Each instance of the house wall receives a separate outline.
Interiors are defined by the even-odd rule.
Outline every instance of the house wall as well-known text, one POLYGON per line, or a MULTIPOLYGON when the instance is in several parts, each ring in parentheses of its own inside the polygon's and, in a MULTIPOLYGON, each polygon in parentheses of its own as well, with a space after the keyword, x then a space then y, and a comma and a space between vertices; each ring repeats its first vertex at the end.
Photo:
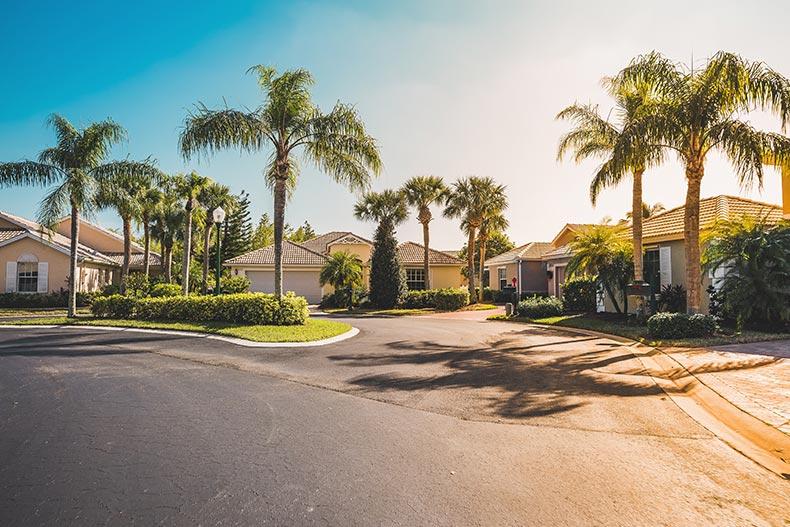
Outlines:
POLYGON ((10 244, 0 247, 0 290, 6 291, 6 280, 7 262, 17 262, 20 256, 27 253, 35 255, 40 263, 48 262, 48 291, 56 291, 67 288, 67 279, 69 272, 69 256, 42 243, 30 238, 24 238, 10 244))
MULTIPOLYGON (((79 241, 80 243, 99 251, 106 252, 123 252, 123 241, 115 238, 97 230, 83 223, 80 224, 79 241)), ((58 224, 57 232, 71 239, 71 219, 69 218, 58 224)), ((132 252, 139 252, 132 247, 132 252)))
POLYGON ((548 288, 545 262, 537 261, 521 261, 521 283, 519 290, 523 292, 527 292, 544 293, 548 291, 548 288))
POLYGON ((556 288, 558 276, 557 267, 566 267, 571 257, 565 257, 563 258, 559 258, 546 260, 546 271, 552 271, 552 276, 550 279, 546 274, 547 291, 550 296, 556 296, 556 288))
MULTIPOLYGON (((462 286, 464 282, 460 265, 456 266, 452 265, 446 266, 439 266, 435 265, 430 267, 431 279, 431 289, 454 288, 458 288, 462 286)), ((423 268, 420 266, 416 266, 412 268, 423 268)))
POLYGON ((14 223, 12 223, 4 219, 0 218, 0 229, 20 229, 23 228, 14 223))

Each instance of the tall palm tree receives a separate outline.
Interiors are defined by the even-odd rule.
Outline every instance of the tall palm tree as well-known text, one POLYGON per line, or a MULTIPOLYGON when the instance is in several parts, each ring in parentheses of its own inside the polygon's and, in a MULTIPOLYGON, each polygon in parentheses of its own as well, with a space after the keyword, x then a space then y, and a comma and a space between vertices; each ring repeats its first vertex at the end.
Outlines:
POLYGON ((203 273, 202 280, 203 284, 202 288, 205 295, 207 288, 208 273, 210 265, 209 257, 212 231, 214 226, 213 217, 214 211, 220 207, 228 212, 236 202, 235 198, 231 193, 229 187, 213 182, 203 191, 199 199, 206 212, 206 219, 203 231, 203 273))
POLYGON ((77 272, 79 235, 79 220, 81 214, 91 214, 96 208, 96 197, 99 185, 103 181, 123 174, 154 175, 159 172, 149 163, 129 161, 106 162, 112 146, 128 138, 125 129, 110 119, 78 129, 58 113, 48 117, 47 123, 55 132, 57 145, 40 152, 37 162, 28 160, 19 162, 0 163, 0 185, 20 184, 27 185, 56 185, 42 200, 38 215, 39 222, 52 231, 66 213, 71 216, 70 265, 68 281, 69 296, 68 317, 74 317, 76 312, 77 272))
POLYGON ((479 259, 480 263, 479 274, 479 283, 482 292, 484 280, 485 257, 488 241, 492 234, 504 231, 510 224, 502 212, 490 214, 485 217, 478 230, 476 241, 478 246, 479 259))
POLYGON ((401 301, 406 292, 405 274, 397 253, 397 242, 395 236, 395 227, 405 221, 408 217, 408 207, 402 191, 388 190, 378 193, 367 193, 355 204, 354 213, 358 219, 369 221, 376 221, 378 225, 375 233, 373 253, 371 257, 370 292, 370 300, 374 306, 384 308, 392 308, 401 301))
MULTIPOLYGON (((139 198, 140 203, 139 216, 140 223, 142 224, 144 237, 144 262, 143 273, 148 278, 150 274, 150 256, 152 224, 157 216, 157 212, 164 197, 163 192, 158 188, 152 186, 140 189, 139 198)), ((163 186, 165 186, 164 179, 166 177, 163 173, 163 186)))
POLYGON ((175 193, 184 203, 183 253, 182 266, 182 291, 184 295, 189 295, 189 284, 191 257, 192 235, 194 216, 197 208, 202 205, 198 198, 205 195, 213 182, 210 178, 200 175, 193 171, 188 175, 177 175, 175 179, 175 193))
POLYGON ((615 111, 619 118, 620 124, 613 124, 599 115, 597 106, 574 104, 564 109, 557 115, 557 119, 570 120, 575 127, 561 138, 557 154, 560 160, 572 150, 574 154, 574 160, 578 163, 590 157, 602 157, 605 161, 597 168, 590 186, 590 199, 594 206, 603 188, 619 185, 628 175, 632 175, 632 239, 634 259, 634 280, 640 282, 644 280, 642 239, 643 175, 647 168, 659 164, 662 160, 662 149, 648 141, 646 137, 633 135, 630 131, 644 105, 655 97, 655 87, 649 82, 615 82, 611 79, 604 79, 604 84, 615 101, 615 111))
POLYGON ((330 175, 332 179, 354 190, 366 190, 369 185, 371 173, 377 174, 381 166, 378 147, 375 140, 367 133, 363 124, 353 107, 337 103, 330 113, 324 115, 311 99, 310 89, 315 81, 308 71, 301 69, 286 71, 279 75, 274 68, 258 65, 247 70, 257 76, 264 98, 262 105, 252 112, 229 109, 211 110, 200 104, 187 118, 178 143, 185 160, 200 152, 212 153, 218 150, 234 147, 246 152, 257 152, 271 147, 272 154, 265 172, 267 184, 272 188, 274 196, 274 242, 275 248, 274 291, 278 300, 282 294, 282 249, 287 193, 295 187, 299 172, 296 154, 300 149, 304 159, 330 175))
MULTIPOLYGON (((132 229, 132 221, 141 215, 142 207, 141 195, 144 189, 150 189, 154 179, 149 174, 131 173, 125 173, 116 175, 101 182, 97 194, 96 200, 99 208, 111 208, 116 210, 122 221, 123 245, 123 260, 121 274, 121 291, 125 294, 126 282, 129 273, 131 257, 132 229)), ((156 171, 152 163, 151 172, 156 171)))
POLYGON ((401 189, 409 206, 416 207, 418 212, 417 221, 422 224, 423 232, 424 264, 425 288, 430 290, 429 247, 430 240, 429 223, 433 219, 430 206, 444 201, 448 190, 442 178, 435 176, 416 176, 407 180, 401 189))
POLYGON ((167 190, 163 194, 155 213, 155 221, 152 230, 152 235, 158 238, 162 251, 163 269, 167 283, 173 283, 172 270, 172 263, 173 249, 177 233, 182 230, 182 226, 184 222, 184 209, 180 204, 178 199, 172 191, 173 184, 171 183, 165 186, 167 190))
POLYGON ((784 127, 790 117, 790 81, 761 62, 751 62, 731 53, 719 52, 709 59, 703 69, 688 68, 670 61, 658 53, 654 52, 636 58, 611 81, 613 86, 647 83, 655 87, 658 97, 644 106, 624 137, 625 141, 646 140, 676 154, 684 167, 687 184, 684 221, 687 308, 690 313, 700 312, 701 299, 701 277, 699 223, 700 191, 708 153, 718 151, 729 159, 742 186, 747 187, 756 182, 762 185, 763 163, 769 159, 790 162, 790 139, 778 134, 759 130, 741 118, 753 109, 768 111, 779 116, 784 127))
POLYGON ((362 286, 363 280, 363 276, 362 261, 355 255, 347 251, 338 251, 331 254, 321 270, 319 279, 322 286, 326 284, 332 285, 336 292, 336 294, 341 292, 345 289, 349 290, 348 305, 349 311, 353 306, 353 288, 362 286))
POLYGON ((461 218, 461 227, 467 234, 467 265, 470 299, 471 303, 476 303, 478 299, 476 295, 474 261, 476 235, 486 218, 502 213, 507 207, 508 203, 504 185, 497 184, 492 178, 471 176, 454 182, 446 200, 444 215, 449 218, 461 218))

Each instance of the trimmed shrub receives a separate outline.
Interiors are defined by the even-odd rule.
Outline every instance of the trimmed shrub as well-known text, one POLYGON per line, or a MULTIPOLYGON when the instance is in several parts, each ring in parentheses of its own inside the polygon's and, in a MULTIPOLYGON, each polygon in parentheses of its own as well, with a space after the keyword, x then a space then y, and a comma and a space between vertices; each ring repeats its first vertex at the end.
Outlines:
POLYGON ((697 314, 689 315, 685 313, 672 313, 665 312, 658 313, 650 317, 647 322, 648 331, 651 336, 657 338, 690 338, 705 337, 713 335, 719 328, 716 318, 710 315, 697 314))
POLYGON ((146 320, 170 320, 204 322, 214 321, 261 325, 303 325, 309 316, 306 299, 287 293, 279 303, 273 295, 258 293, 242 293, 238 294, 217 296, 179 296, 136 299, 119 295, 97 298, 92 307, 93 314, 98 317, 121 318, 132 318, 146 320))
POLYGON ((402 307, 410 309, 416 309, 436 307, 436 303, 435 296, 438 290, 410 290, 402 304, 402 307))
POLYGON ((101 288, 99 296, 109 297, 115 295, 120 294, 120 286, 117 284, 108 284, 101 288))
POLYGON ((168 297, 177 296, 181 295, 182 291, 181 287, 176 284, 160 283, 153 286, 150 290, 149 295, 152 297, 168 297))
POLYGON ((526 299, 518 303, 516 310, 518 316, 530 319, 537 319, 563 315, 563 305, 561 300, 555 297, 542 297, 534 296, 534 297, 526 299))
POLYGON ((138 298, 142 298, 148 296, 150 285, 148 277, 142 273, 134 272, 125 277, 125 292, 127 296, 138 298))
POLYGON ((563 286, 563 304, 565 311, 573 313, 579 313, 596 312, 596 306, 597 284, 595 279, 583 279, 567 280, 563 286))
POLYGON ((470 297, 468 290, 451 288, 446 289, 435 290, 433 296, 436 309, 448 311, 455 311, 469 305, 470 297))
MULTIPOLYGON (((64 289, 58 292, 48 293, 34 293, 30 294, 14 293, 0 293, 0 307, 7 308, 55 308, 68 306, 68 293, 64 289)), ((77 292, 76 296, 77 306, 82 307, 87 306, 91 304, 98 293, 92 292, 77 292)))

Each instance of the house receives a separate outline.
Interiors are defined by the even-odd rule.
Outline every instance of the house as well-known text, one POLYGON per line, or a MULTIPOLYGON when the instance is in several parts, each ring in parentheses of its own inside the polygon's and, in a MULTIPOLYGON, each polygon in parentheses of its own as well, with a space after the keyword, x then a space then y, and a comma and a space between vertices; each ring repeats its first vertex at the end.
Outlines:
MULTIPOLYGON (((70 218, 62 220, 54 232, 49 233, 38 223, 0 210, 0 283, 5 284, 4 292, 33 293, 47 293, 67 288, 70 263, 70 218)), ((108 284, 118 283, 123 257, 123 241, 118 235, 89 222, 80 220, 80 242, 78 246, 77 262, 79 277, 77 284, 77 291, 95 291, 108 284), (116 251, 120 242, 120 258, 116 251)), ((142 270, 142 248, 134 243, 132 247, 133 261, 137 261, 142 270)), ((161 257, 153 252, 150 260, 155 271, 161 269, 161 257)))
POLYGON ((494 290, 501 290, 506 286, 513 285, 514 281, 519 294, 547 294, 546 264, 542 259, 542 255, 554 248, 549 242, 531 242, 485 261, 484 269, 488 271, 490 288, 494 290))
MULTIPOLYGON (((357 256, 363 263, 363 280, 366 288, 369 283, 370 260, 374 242, 348 231, 334 231, 300 243, 283 241, 283 289, 304 297, 311 303, 319 303, 324 295, 332 292, 331 286, 320 284, 320 270, 330 255, 338 251, 347 251, 357 256)), ((230 268, 233 275, 244 275, 251 281, 250 290, 256 292, 274 292, 274 246, 270 245, 225 261, 222 266, 230 268)), ((431 286, 436 288, 459 287, 463 282, 461 270, 465 263, 458 258, 429 248, 429 258, 431 286)), ((423 246, 413 242, 403 242, 398 247, 398 253, 407 276, 407 284, 410 289, 423 289, 425 285, 423 261, 423 246)))
POLYGON ((583 224, 569 223, 564 226, 550 243, 551 248, 544 253, 541 258, 546 266, 546 270, 547 290, 550 296, 562 298, 563 286, 567 278, 566 267, 573 254, 570 247, 570 242, 580 233, 586 229, 592 227, 594 224, 583 224))

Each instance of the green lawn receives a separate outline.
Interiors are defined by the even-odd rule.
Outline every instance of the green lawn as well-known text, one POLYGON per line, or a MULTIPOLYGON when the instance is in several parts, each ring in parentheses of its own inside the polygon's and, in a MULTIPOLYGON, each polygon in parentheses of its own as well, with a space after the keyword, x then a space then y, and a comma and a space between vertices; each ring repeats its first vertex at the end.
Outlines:
MULTIPOLYGON (((67 313, 67 309, 65 308, 0 308, 0 317, 21 316, 48 315, 46 316, 64 315, 67 313)), ((77 312, 83 314, 91 313, 89 308, 78 308, 77 312)))
POLYGON ((199 323, 195 322, 149 321, 117 319, 101 319, 88 317, 73 319, 69 319, 65 317, 50 317, 0 322, 4 325, 70 325, 101 326, 192 331, 229 336, 257 342, 310 342, 333 337, 345 333, 351 329, 350 325, 334 321, 309 318, 304 326, 297 326, 234 325, 230 323, 214 322, 199 323))
POLYGON ((624 337, 655 347, 702 347, 790 339, 790 334, 772 333, 753 331, 744 331, 733 335, 721 334, 706 338, 694 338, 671 340, 656 340, 647 335, 647 328, 643 326, 628 325, 623 321, 619 321, 607 318, 585 315, 570 315, 531 320, 520 317, 514 317, 508 318, 502 314, 487 318, 491 320, 502 320, 512 322, 531 323, 588 330, 624 337))

